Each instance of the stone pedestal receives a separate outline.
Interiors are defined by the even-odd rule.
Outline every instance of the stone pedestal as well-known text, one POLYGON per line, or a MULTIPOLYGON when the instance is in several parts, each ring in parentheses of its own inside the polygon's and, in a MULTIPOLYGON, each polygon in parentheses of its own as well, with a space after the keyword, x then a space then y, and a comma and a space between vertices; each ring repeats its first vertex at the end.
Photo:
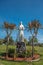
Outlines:
POLYGON ((20 42, 22 43, 18 42, 16 46, 16 51, 19 57, 20 55, 22 57, 26 52, 26 46, 24 42, 20 42))

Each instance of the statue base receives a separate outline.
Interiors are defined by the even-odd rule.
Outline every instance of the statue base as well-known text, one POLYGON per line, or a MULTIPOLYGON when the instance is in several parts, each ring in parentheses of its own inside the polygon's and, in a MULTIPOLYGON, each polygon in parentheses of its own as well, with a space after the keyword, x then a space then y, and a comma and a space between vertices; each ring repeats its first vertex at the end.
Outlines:
POLYGON ((26 49, 26 44, 23 42, 18 42, 17 41, 16 50, 18 57, 25 57, 26 49))

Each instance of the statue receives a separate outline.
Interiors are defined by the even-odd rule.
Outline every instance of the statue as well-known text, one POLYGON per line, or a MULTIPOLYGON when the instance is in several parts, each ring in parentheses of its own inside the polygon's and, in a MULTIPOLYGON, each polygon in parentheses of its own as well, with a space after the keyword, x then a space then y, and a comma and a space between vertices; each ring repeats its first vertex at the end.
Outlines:
POLYGON ((21 42, 24 42, 24 27, 21 21, 19 28, 18 34, 18 38, 19 40, 17 41, 21 42))
POLYGON ((16 47, 17 53, 19 53, 18 57, 19 56, 21 56, 25 51, 26 53, 26 44, 24 42, 24 29, 25 29, 22 23, 22 21, 19 26, 18 31, 17 43, 16 47))

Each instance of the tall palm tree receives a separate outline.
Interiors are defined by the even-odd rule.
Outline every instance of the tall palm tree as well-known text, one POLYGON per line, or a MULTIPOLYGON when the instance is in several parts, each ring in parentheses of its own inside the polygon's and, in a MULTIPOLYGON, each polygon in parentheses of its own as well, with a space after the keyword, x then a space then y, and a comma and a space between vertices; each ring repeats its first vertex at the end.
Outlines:
POLYGON ((38 30, 40 28, 41 24, 40 25, 39 20, 36 20, 36 19, 32 21, 28 24, 28 27, 30 31, 30 33, 31 33, 33 38, 32 39, 32 58, 34 54, 34 38, 38 37, 37 36, 38 30))
POLYGON ((15 24, 10 24, 6 22, 4 22, 4 27, 6 31, 7 35, 7 39, 6 50, 6 59, 8 56, 8 49, 9 39, 12 32, 12 30, 14 30, 16 26, 15 24), (10 33, 9 34, 9 32, 10 32, 10 33))

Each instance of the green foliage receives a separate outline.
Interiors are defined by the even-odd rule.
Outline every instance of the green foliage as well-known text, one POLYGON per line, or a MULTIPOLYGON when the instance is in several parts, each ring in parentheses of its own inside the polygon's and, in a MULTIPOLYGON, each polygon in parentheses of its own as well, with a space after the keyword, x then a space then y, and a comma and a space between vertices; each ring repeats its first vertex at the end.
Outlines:
POLYGON ((31 55, 31 51, 27 50, 26 53, 26 57, 30 57, 31 55))
POLYGON ((18 56, 16 57, 24 58, 26 56, 26 52, 21 52, 23 53, 19 53, 15 54, 18 56))
POLYGON ((11 49, 11 47, 8 51, 8 56, 10 57, 14 57, 15 49, 11 49))
MULTIPOLYGON (((32 54, 32 50, 27 50, 26 53, 26 57, 30 57, 32 54)), ((34 54, 37 54, 38 53, 36 49, 34 47, 34 54)))
POLYGON ((34 47, 34 54, 37 54, 37 51, 34 47))
POLYGON ((43 43, 41 43, 40 42, 39 47, 43 47, 43 43))

